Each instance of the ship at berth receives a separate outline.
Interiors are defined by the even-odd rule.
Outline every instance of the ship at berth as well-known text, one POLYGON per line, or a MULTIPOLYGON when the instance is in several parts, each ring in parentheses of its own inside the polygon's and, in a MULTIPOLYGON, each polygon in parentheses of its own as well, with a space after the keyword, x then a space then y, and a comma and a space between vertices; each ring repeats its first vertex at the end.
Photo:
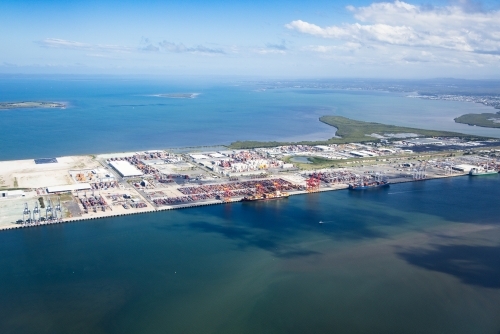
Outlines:
POLYGON ((377 174, 378 175, 375 175, 373 180, 364 180, 362 179, 353 183, 349 183, 349 189, 352 190, 361 190, 377 188, 385 187, 389 186, 389 184, 387 180, 383 179, 381 175, 377 174))
POLYGON ((289 196, 290 195, 286 192, 276 191, 274 192, 259 194, 258 193, 253 195, 244 197, 241 201, 251 201, 270 200, 275 199, 288 198, 289 196))
POLYGON ((487 163, 485 167, 481 166, 472 168, 469 172, 469 175, 474 176, 490 175, 494 174, 498 174, 498 172, 495 168, 491 168, 489 167, 489 163, 487 163))
POLYGON ((380 180, 382 181, 376 181, 362 182, 349 184, 349 189, 352 190, 360 190, 376 188, 384 187, 388 187, 389 183, 384 180, 380 180))
POLYGON ((474 176, 478 176, 489 175, 498 174, 498 171, 492 169, 476 168, 472 168, 469 173, 469 175, 474 176))

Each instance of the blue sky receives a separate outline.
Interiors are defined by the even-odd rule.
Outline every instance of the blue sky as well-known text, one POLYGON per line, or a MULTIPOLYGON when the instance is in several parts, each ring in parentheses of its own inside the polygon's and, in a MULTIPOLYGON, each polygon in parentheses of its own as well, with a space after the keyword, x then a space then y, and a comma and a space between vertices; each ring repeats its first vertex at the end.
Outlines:
POLYGON ((497 78, 500 74, 500 6, 499 1, 376 1, 225 1, 60 1, 15 1, 3 0, 0 4, 0 41, 3 49, 0 55, 0 73, 137 74, 182 75, 223 75, 281 77, 369 77, 404 78, 455 77, 470 78, 497 78))

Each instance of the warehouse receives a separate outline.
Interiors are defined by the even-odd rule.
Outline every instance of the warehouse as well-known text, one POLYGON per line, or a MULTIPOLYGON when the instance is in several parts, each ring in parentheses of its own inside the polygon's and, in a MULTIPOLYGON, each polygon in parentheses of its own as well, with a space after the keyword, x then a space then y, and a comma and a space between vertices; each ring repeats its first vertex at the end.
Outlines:
POLYGON ((25 197, 25 192, 22 190, 6 190, 0 192, 0 197, 7 198, 21 197, 25 197))
POLYGON ((453 170, 456 170, 461 172, 468 173, 472 168, 476 168, 477 166, 466 164, 460 164, 452 167, 453 170))
POLYGON ((141 171, 127 161, 123 160, 120 161, 111 161, 109 164, 123 177, 125 177, 142 176, 143 174, 141 171))
POLYGON ((69 192, 81 190, 90 190, 91 188, 90 184, 88 183, 78 183, 76 184, 53 186, 47 187, 47 193, 56 193, 69 192))
POLYGON ((443 141, 432 138, 419 138, 415 139, 412 139, 403 141, 406 143, 406 144, 419 146, 420 145, 443 145, 443 141))

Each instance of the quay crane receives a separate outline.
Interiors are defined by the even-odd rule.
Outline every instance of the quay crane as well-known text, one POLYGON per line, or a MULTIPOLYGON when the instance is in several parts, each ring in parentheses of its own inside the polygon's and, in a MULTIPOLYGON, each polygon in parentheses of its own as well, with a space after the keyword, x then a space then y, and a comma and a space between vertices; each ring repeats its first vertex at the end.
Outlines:
POLYGON ((232 194, 229 187, 225 187, 223 188, 224 192, 224 196, 223 200, 226 204, 227 203, 231 201, 232 194))
POLYGON ((263 196, 265 192, 264 186, 262 184, 258 183, 257 185, 256 183, 256 196, 260 197, 259 198, 263 197, 263 196))
POLYGON ((46 211, 46 216, 45 214, 46 221, 49 221, 50 218, 50 221, 53 217, 52 201, 49 198, 48 203, 48 204, 45 211, 46 211))
POLYGON ((313 174, 306 182, 306 188, 307 192, 312 193, 310 192, 315 192, 319 191, 320 187, 320 183, 321 183, 319 174, 316 178, 313 174))
POLYGON ((55 208, 54 211, 55 215, 55 219, 58 220, 62 219, 62 212, 61 207, 60 196, 58 199, 58 203, 55 208))
POLYGON ((273 181, 273 184, 276 192, 280 192, 281 190, 281 186, 279 182, 275 181, 273 181))
POLYGON ((31 215, 31 212, 28 207, 28 205, 29 204, 25 203, 25 207, 23 213, 23 224, 27 224, 26 223, 28 219, 28 223, 29 222, 31 218, 30 219, 31 215), (27 220, 26 218, 27 216, 27 220))
POLYGON ((419 165, 418 169, 415 169, 413 173, 413 179, 416 180, 421 180, 426 178, 427 176, 426 174, 427 160, 419 165))
POLYGON ((38 223, 40 220, 40 211, 38 207, 38 203, 36 203, 32 213, 32 222, 34 223, 38 223))
POLYGON ((244 197, 241 201, 253 201, 268 200, 275 199, 286 198, 290 195, 286 192, 282 192, 279 190, 280 186, 278 182, 273 182, 274 188, 275 186, 275 191, 273 192, 270 191, 265 187, 262 184, 258 183, 255 186, 255 191, 254 195, 244 197))

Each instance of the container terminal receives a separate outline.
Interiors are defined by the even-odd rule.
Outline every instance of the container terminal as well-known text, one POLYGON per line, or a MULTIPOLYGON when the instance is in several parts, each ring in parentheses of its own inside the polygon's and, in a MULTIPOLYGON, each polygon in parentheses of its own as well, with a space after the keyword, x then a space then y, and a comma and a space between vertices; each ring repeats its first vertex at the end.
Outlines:
POLYGON ((314 192, 345 189, 360 190, 385 187, 392 183, 419 181, 436 178, 475 175, 478 171, 487 170, 489 175, 498 175, 500 168, 500 142, 479 142, 453 141, 453 150, 439 148, 451 146, 443 140, 434 138, 411 138, 386 145, 366 144, 320 145, 316 146, 294 145, 244 150, 234 150, 218 146, 214 151, 209 147, 184 150, 176 149, 104 154, 92 156, 76 156, 0 162, 0 229, 18 228, 98 218, 235 202, 239 201, 286 200, 289 196, 314 192))

